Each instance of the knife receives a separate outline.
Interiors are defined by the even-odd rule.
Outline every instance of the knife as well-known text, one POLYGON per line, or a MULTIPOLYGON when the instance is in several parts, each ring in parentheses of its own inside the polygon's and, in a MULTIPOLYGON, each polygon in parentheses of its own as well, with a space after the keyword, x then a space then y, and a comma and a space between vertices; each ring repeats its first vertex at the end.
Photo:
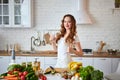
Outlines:
POLYGON ((52 70, 51 73, 54 74, 56 73, 55 69, 51 66, 49 66, 51 69, 52 70))

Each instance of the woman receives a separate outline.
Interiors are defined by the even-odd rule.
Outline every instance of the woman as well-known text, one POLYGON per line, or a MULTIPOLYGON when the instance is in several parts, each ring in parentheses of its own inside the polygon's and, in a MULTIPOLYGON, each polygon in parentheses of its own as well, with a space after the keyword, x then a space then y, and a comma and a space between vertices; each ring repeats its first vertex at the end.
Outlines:
POLYGON ((57 68, 66 68, 68 67, 68 63, 72 61, 71 54, 73 53, 79 56, 83 55, 82 54, 82 49, 77 35, 76 34, 76 21, 74 17, 70 14, 66 14, 63 18, 62 22, 61 27, 60 33, 56 35, 56 37, 51 36, 50 39, 52 43, 54 50, 56 50, 58 54, 57 62, 55 66, 57 68))

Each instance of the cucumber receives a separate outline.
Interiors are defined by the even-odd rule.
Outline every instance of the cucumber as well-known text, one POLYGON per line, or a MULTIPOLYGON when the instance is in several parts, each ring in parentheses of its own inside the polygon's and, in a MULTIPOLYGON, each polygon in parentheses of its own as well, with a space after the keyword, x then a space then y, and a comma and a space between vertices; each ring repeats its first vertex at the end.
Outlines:
POLYGON ((7 75, 7 73, 2 73, 1 75, 0 73, 0 77, 8 76, 7 75))
POLYGON ((34 72, 31 72, 27 74, 26 77, 29 77, 35 74, 34 72))

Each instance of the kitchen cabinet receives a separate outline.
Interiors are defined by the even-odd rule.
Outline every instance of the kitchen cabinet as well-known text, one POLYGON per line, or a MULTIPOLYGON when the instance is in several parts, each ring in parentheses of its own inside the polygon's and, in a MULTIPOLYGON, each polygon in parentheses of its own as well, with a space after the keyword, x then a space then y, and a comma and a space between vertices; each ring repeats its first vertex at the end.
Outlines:
POLYGON ((12 28, 28 28, 32 26, 32 21, 33 23, 32 18, 32 10, 33 4, 32 6, 33 1, 32 3, 33 0, 0 0, 0 27, 5 28, 7 27, 12 28))
POLYGON ((111 63, 111 71, 113 74, 116 70, 118 66, 119 61, 120 63, 120 58, 112 58, 111 63))
POLYGON ((8 56, 0 56, 0 74, 3 73, 5 73, 7 70, 8 65, 9 66, 10 61, 10 57, 8 56))
POLYGON ((44 69, 45 69, 49 67, 49 66, 53 66, 54 67, 57 61, 57 57, 45 57, 45 62, 44 66, 45 64, 44 69))
POLYGON ((43 69, 44 69, 44 57, 35 57, 27 56, 26 59, 27 59, 26 62, 34 62, 36 58, 37 60, 38 61, 40 62, 40 68, 43 69))
POLYGON ((88 66, 89 65, 93 66, 93 58, 89 58, 81 57, 73 57, 73 61, 82 62, 83 66, 88 66))
POLYGON ((93 62, 94 66, 95 69, 99 69, 99 70, 103 71, 104 75, 106 75, 110 73, 111 73, 111 58, 94 58, 93 62))

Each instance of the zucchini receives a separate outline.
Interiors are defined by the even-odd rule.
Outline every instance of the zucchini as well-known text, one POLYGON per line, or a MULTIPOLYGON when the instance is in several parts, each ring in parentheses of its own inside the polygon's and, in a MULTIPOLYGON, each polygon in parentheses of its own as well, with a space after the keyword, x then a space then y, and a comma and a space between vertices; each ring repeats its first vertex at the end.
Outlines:
POLYGON ((28 77, 29 77, 35 74, 36 73, 32 72, 30 73, 29 73, 25 76, 28 77))

